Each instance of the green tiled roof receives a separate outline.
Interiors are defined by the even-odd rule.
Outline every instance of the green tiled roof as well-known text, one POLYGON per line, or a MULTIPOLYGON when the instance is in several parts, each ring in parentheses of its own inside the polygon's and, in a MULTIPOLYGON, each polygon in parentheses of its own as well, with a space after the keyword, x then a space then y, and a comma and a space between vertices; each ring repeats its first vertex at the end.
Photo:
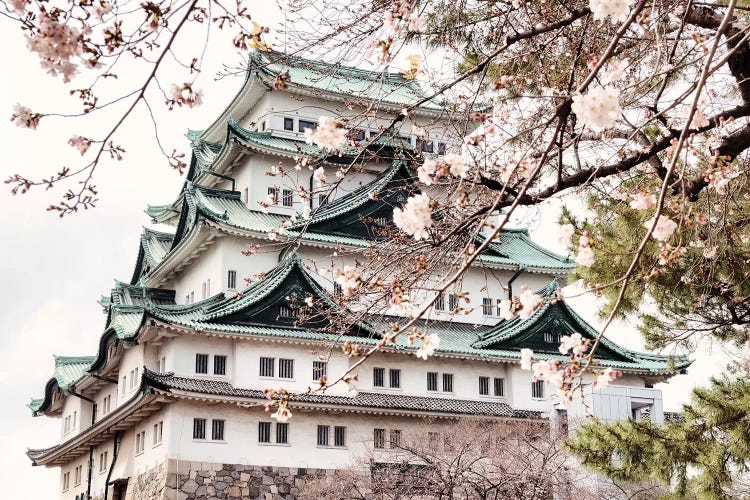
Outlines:
POLYGON ((155 231, 144 227, 140 240, 139 250, 134 271, 131 280, 132 284, 138 283, 142 276, 146 274, 158 265, 170 250, 174 240, 174 234, 155 231))
POLYGON ((55 356, 55 369, 53 377, 57 382, 58 386, 62 389, 68 389, 70 385, 77 381, 86 370, 94 359, 94 356, 55 356))
POLYGON ((532 268, 553 269, 562 269, 567 270, 575 268, 575 263, 568 258, 550 251, 534 243, 529 236, 527 230, 505 230, 488 246, 493 250, 524 267, 532 268))
POLYGON ((27 405, 28 408, 32 410, 32 414, 33 413, 39 410, 39 409, 42 405, 44 401, 44 399, 38 399, 32 398, 28 404, 27 405))
MULTIPOLYGON (((417 80, 405 78, 401 73, 386 73, 345 66, 337 64, 330 64, 275 52, 257 52, 252 53, 249 70, 256 70, 270 79, 275 79, 277 75, 287 70, 292 84, 304 88, 352 97, 360 101, 365 100, 377 101, 399 106, 414 104, 426 95, 417 80)), ((422 108, 437 110, 447 109, 437 103, 431 102, 422 105, 422 108)))

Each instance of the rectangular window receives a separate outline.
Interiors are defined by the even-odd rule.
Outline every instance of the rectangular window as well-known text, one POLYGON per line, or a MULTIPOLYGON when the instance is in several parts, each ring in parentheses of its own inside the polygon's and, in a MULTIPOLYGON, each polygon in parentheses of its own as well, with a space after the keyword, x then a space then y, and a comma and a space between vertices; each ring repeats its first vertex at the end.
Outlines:
POLYGON ((279 378, 292 379, 294 378, 294 359, 287 359, 279 358, 279 378))
POLYGON ((482 395, 489 395, 489 377, 485 377, 481 376, 479 378, 479 394, 482 395))
POLYGON ((214 375, 226 375, 227 359, 227 355, 214 355, 214 364, 213 369, 214 375))
POLYGON ((492 298, 484 297, 483 300, 482 307, 483 315, 486 316, 492 316, 493 314, 494 309, 493 304, 493 300, 492 298))
POLYGON ((292 190, 284 189, 282 192, 282 205, 285 207, 292 207, 293 205, 293 192, 292 190))
POLYGON ((384 387, 385 385, 384 381, 385 369, 377 367, 373 369, 373 387, 384 387))
POLYGON ((275 358, 261 357, 260 360, 260 377, 275 377, 275 358))
POLYGON ((80 465, 75 468, 75 478, 74 485, 77 486, 81 484, 82 480, 82 469, 83 467, 84 466, 80 465))
POLYGON ((502 378, 494 378, 494 395, 499 397, 503 397, 504 395, 504 379, 502 378))
POLYGON ((450 311, 454 311, 458 309, 459 305, 459 301, 457 296, 452 294, 450 294, 448 298, 449 298, 449 309, 450 311))
POLYGON ((313 361, 313 381, 317 381, 324 377, 327 377, 327 362, 321 361, 313 361))
POLYGON ((435 301, 434 306, 435 310, 442 311, 446 310, 445 309, 445 295, 444 293, 440 293, 437 297, 435 301))
POLYGON ((438 154, 443 155, 447 154, 446 153, 447 148, 446 143, 438 143, 438 154))
POLYGON ((108 452, 106 451, 102 453, 100 453, 99 460, 99 472, 102 473, 106 471, 108 458, 108 452))
POLYGON ((206 437, 206 418, 195 418, 193 426, 193 439, 200 440, 204 440, 206 437))
POLYGON ((153 447, 162 443, 163 435, 163 420, 153 425, 153 447))
POLYGON ((385 429, 377 428, 374 431, 374 439, 373 446, 377 449, 381 449, 385 448, 385 429))
POLYGON ((533 381, 531 388, 532 398, 539 399, 544 398, 544 383, 543 379, 538 381, 533 381))
POLYGON ((212 440, 219 441, 224 441, 225 420, 221 419, 212 419, 212 440))
POLYGON ((202 288, 202 299, 206 299, 207 295, 207 286, 206 282, 203 282, 201 286, 202 288))
POLYGON ((428 372, 427 375, 427 390, 430 391, 437 391, 438 389, 438 373, 436 372, 428 372))
POLYGON ((502 315, 501 310, 501 305, 503 301, 502 299, 496 299, 496 316, 500 317, 502 315))
POLYGON ((453 392, 453 374, 445 373, 442 376, 442 388, 443 392, 453 392))
POLYGON ((278 202, 278 197, 279 189, 276 187, 268 187, 267 191, 268 195, 272 201, 272 204, 277 204, 278 202))
POLYGON ((69 489, 70 483, 70 474, 71 473, 67 472, 63 474, 63 483, 62 487, 63 491, 67 491, 69 489))
POLYGON ((159 372, 161 373, 165 373, 166 371, 166 357, 164 356, 163 355, 160 359, 159 366, 159 372))
POLYGON ((271 431, 271 422, 259 422, 258 435, 258 443, 270 443, 271 439, 270 437, 271 431))
POLYGON ((194 303, 195 297, 194 291, 191 291, 190 294, 190 298, 189 303, 192 304, 194 303))
POLYGON ((321 207, 327 204, 329 200, 327 194, 319 194, 318 199, 318 206, 321 207))
POLYGON ((196 354, 195 369, 195 374, 208 374, 208 354, 196 354))
POLYGON ((559 333, 551 332, 545 332, 544 335, 544 340, 546 343, 550 343, 557 344, 560 342, 560 337, 559 333))
POLYGON ((209 297, 211 296, 211 282, 210 278, 207 278, 206 283, 206 296, 209 297))
POLYGON ((124 395, 126 391, 126 385, 127 377, 123 375, 122 380, 121 389, 121 393, 124 395))
POLYGON ((145 431, 142 431, 136 434, 136 443, 135 454, 138 455, 144 452, 145 446, 145 431))
POLYGON ((342 426, 334 426, 334 446, 339 447, 346 447, 346 427, 342 426))
POLYGON ((288 305, 283 305, 283 304, 279 306, 279 317, 284 318, 299 318, 298 310, 296 307, 292 307, 288 305))
POLYGON ((390 388, 400 388, 400 369, 390 369, 389 372, 389 384, 390 388))
POLYGON ((260 126, 260 131, 265 131, 266 129, 266 123, 267 122, 263 121, 260 126))
POLYGON ((227 288, 231 290, 237 289, 236 288, 237 274, 237 270, 228 270, 227 277, 227 288))
POLYGON ((134 386, 135 377, 134 374, 135 374, 134 370, 131 370, 130 373, 129 387, 131 390, 134 386))
POLYGON ((190 296, 188 293, 185 298, 185 304, 190 304, 190 296))
POLYGON ((329 437, 330 427, 325 425, 317 425, 317 446, 329 446, 329 437))
POLYGON ((74 429, 77 428, 77 411, 74 411, 73 416, 73 424, 72 428, 74 429))
POLYGON ((343 290, 342 286, 338 283, 334 281, 333 288, 333 292, 334 296, 339 297, 343 294, 343 290))
POLYGON ((390 448, 394 449, 400 447, 401 445, 401 440, 402 434, 401 430, 395 430, 395 429, 390 431, 390 448))
POLYGON ((417 139, 417 147, 420 151, 429 153, 433 153, 434 151, 434 147, 432 141, 421 139, 417 139))
POLYGON ((111 395, 109 395, 104 398, 103 397, 102 406, 102 415, 105 415, 110 412, 110 407, 111 407, 110 403, 111 399, 111 395))
POLYGON ((134 382, 134 386, 137 386, 138 384, 139 373, 139 369, 137 366, 134 370, 134 376, 133 378, 134 382))
POLYGON ((313 130, 317 127, 317 123, 316 122, 304 120, 300 119, 299 121, 298 119, 298 131, 304 133, 305 129, 309 129, 313 130))
POLYGON ((294 119, 292 118, 284 117, 283 122, 283 126, 284 130, 291 131, 295 130, 294 129, 294 119))
POLYGON ((241 197, 241 201, 246 204, 248 203, 249 199, 249 188, 245 187, 242 192, 241 197))
POLYGON ((288 444, 288 433, 289 423, 276 423, 276 444, 288 444))

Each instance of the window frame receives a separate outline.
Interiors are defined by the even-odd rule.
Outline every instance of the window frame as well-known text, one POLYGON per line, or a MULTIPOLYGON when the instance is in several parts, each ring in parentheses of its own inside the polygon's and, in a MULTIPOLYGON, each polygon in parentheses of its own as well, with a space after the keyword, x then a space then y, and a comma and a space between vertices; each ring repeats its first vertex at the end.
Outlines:
POLYGON ((540 380, 533 381, 532 379, 531 386, 531 398, 535 400, 542 400, 545 398, 544 381, 540 380))
POLYGON ((346 442, 346 438, 347 430, 346 426, 334 426, 334 442, 333 446, 337 448, 347 448, 346 442))
POLYGON ((228 270, 227 273, 227 289, 230 290, 236 290, 237 288, 237 270, 228 270))
POLYGON ((275 444, 280 445, 286 445, 290 444, 289 441, 289 423, 283 422, 277 422, 275 430, 276 431, 275 440, 275 444))
POLYGON ((439 372, 427 372, 427 392, 439 392, 439 385, 438 380, 439 376, 439 372))
POLYGON ((226 419, 211 419, 211 442, 226 442, 225 436, 226 424, 226 419))
POLYGON ((292 208, 294 205, 294 191, 289 189, 282 189, 281 203, 283 207, 292 208))
POLYGON ((455 389, 454 378, 454 373, 442 373, 442 384, 441 388, 443 393, 454 393, 455 389), (450 390, 447 389, 447 386, 450 386, 450 390), (449 381, 449 383, 446 382, 449 381))
POLYGON ((318 447, 330 447, 330 425, 317 425, 316 441, 318 447))
POLYGON ((373 367, 373 387, 385 388, 385 368, 381 367, 373 367))
POLYGON ((208 375, 209 353, 195 353, 195 375, 208 375), (199 371, 199 367, 204 369, 206 371, 199 371))
POLYGON ((390 368, 388 374, 389 389, 401 389, 401 369, 397 368, 390 368))
POLYGON ((490 376, 478 376, 478 383, 479 387, 478 388, 480 396, 490 396, 490 376))
POLYGON ((325 376, 327 379, 327 361, 313 360, 313 366, 312 371, 313 381, 318 381, 325 376), (316 379, 316 373, 320 375, 316 379))
POLYGON ((264 421, 260 421, 258 424, 258 444, 271 444, 271 422, 264 421), (262 438, 266 438, 265 440, 262 438))
POLYGON ((264 378, 275 378, 276 370, 276 358, 270 357, 261 356, 259 359, 259 377, 264 378), (264 373, 264 366, 267 370, 270 366, 270 375, 264 373))
POLYGON ((483 316, 488 317, 493 317, 494 315, 495 307, 493 298, 489 297, 483 297, 482 304, 482 312, 483 316))
POLYGON ((276 378, 287 380, 294 380, 294 358, 278 358, 278 377, 276 378))
POLYGON ((374 428, 373 433, 373 449, 385 449, 385 437, 386 429, 382 428, 374 428))
POLYGON ((287 117, 283 117, 283 130, 285 131, 289 131, 294 132, 294 128, 295 122, 294 118, 287 117), (290 128, 286 128, 288 123, 290 124, 290 128))
POLYGON ((503 377, 493 377, 493 395, 496 397, 505 397, 505 385, 503 377), (499 387, 499 392, 498 390, 499 387))
POLYGON ((152 448, 161 445, 163 441, 163 420, 153 424, 152 448))
POLYGON ((206 436, 207 418, 193 418, 193 441, 206 441, 206 436))
POLYGON ((301 133, 305 133, 305 129, 309 129, 314 130, 318 127, 318 123, 313 121, 301 119, 297 119, 297 131, 301 133))
POLYGON ((227 367, 228 365, 228 355, 213 355, 213 368, 212 366, 213 375, 218 376, 226 376, 228 373, 227 367), (222 369, 221 373, 217 372, 217 370, 220 366, 222 369), (221 363, 217 363, 218 360, 221 360, 221 363))

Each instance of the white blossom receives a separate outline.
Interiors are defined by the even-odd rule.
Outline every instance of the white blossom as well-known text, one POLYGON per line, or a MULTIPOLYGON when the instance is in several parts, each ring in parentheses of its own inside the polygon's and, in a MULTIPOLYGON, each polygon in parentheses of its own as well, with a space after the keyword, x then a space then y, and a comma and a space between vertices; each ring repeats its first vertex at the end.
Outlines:
POLYGON ((428 236, 427 228, 431 227, 433 223, 431 215, 432 211, 430 198, 425 194, 417 194, 409 198, 403 208, 395 208, 393 214, 393 220, 397 227, 406 233, 413 236, 417 240, 426 239, 428 236))
POLYGON ((274 229, 271 229, 268 233, 267 235, 269 240, 273 241, 277 240, 278 236, 278 232, 274 229))
POLYGON ((314 144, 319 147, 334 150, 338 149, 346 143, 347 130, 339 122, 332 118, 327 116, 320 116, 318 125, 314 130, 308 129, 305 130, 305 139, 308 144, 314 144))
POLYGON ((353 266, 345 266, 344 270, 334 269, 333 275, 334 277, 334 281, 341 286, 341 289, 344 296, 350 296, 358 290, 360 286, 360 275, 353 266))
POLYGON ((287 422, 291 417, 292 419, 292 414, 290 410, 286 401, 280 401, 278 405, 277 411, 271 415, 271 418, 275 419, 279 422, 287 422))
POLYGON ((32 112, 30 108, 21 105, 18 102, 14 107, 14 112, 10 119, 14 121, 16 126, 23 128, 36 129, 41 115, 32 112))
POLYGON ((572 350, 574 356, 579 356, 587 350, 588 346, 583 340, 581 333, 574 333, 569 336, 562 336, 559 351, 563 356, 572 350))
POLYGON ((657 200, 655 194, 651 194, 639 192, 633 195, 632 194, 632 199, 629 204, 632 208, 639 210, 645 210, 651 208, 655 204, 657 200))
POLYGON ((590 128, 594 131, 602 131, 615 122, 619 117, 622 112, 619 102, 619 90, 612 86, 607 87, 593 87, 585 94, 574 95, 571 109, 582 123, 590 128))
POLYGON ((521 369, 526 370, 531 370, 533 354, 532 350, 527 348, 523 348, 520 353, 521 355, 521 369))
POLYGON ((513 304, 511 300, 507 299, 501 301, 499 307, 500 315, 503 319, 507 320, 511 320, 515 316, 513 308, 513 304))
POLYGON ((575 261, 578 264, 582 266, 588 267, 592 266, 595 262, 595 256, 593 251, 590 246, 583 247, 579 246, 575 261))
POLYGON ((92 144, 91 140, 81 136, 76 135, 69 139, 68 143, 72 146, 78 149, 79 153, 83 156, 87 151, 92 144))
POLYGON ((435 350, 439 347, 440 339, 438 335, 433 333, 428 335, 423 336, 421 340, 421 344, 416 353, 416 356, 425 360, 430 356, 434 354, 435 350))
POLYGON ((308 220, 311 218, 311 208, 307 205, 303 208, 302 213, 302 215, 303 219, 308 220))
POLYGON ((542 304, 543 300, 539 295, 535 294, 526 286, 525 286, 519 298, 522 308, 519 312, 519 317, 526 319, 532 315, 537 308, 542 304))
POLYGON ((443 161, 448 165, 449 169, 451 175, 458 177, 465 178, 468 171, 468 167, 465 163, 462 157, 458 155, 453 153, 449 153, 443 157, 443 161))
POLYGON ((313 307, 313 297, 311 296, 309 296, 305 298, 305 304, 309 307, 313 307))
POLYGON ((610 367, 608 367, 600 374, 596 377, 593 384, 593 388, 598 389, 608 386, 610 382, 614 381, 617 377, 621 375, 621 372, 614 370, 610 367))
POLYGON ((325 184, 327 180, 325 172, 324 167, 321 166, 314 171, 313 177, 319 187, 325 184))
POLYGON ((589 7, 595 20, 604 21, 609 15, 611 24, 621 23, 626 21, 630 11, 630 9, 635 0, 589 0, 589 7))
MULTIPOLYGON (((652 234, 653 238, 660 241, 667 241, 677 228, 677 224, 668 217, 664 215, 660 215, 652 234)), ((654 217, 651 218, 642 225, 647 229, 650 229, 654 223, 654 217)))
POLYGON ((417 168, 417 173, 419 181, 426 185, 433 185, 433 176, 437 169, 438 165, 436 161, 432 159, 425 159, 423 163, 417 168))
POLYGON ((566 248, 571 245, 572 236, 574 235, 575 229, 572 224, 565 224, 560 226, 560 229, 558 235, 558 241, 560 245, 566 248))

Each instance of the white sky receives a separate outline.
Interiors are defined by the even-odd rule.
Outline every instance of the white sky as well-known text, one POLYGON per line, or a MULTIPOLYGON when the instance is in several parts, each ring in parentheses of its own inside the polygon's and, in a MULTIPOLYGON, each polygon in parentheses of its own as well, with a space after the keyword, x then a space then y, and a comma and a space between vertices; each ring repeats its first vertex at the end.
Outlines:
MULTIPOLYGON (((2 284, 0 291, 0 384, 7 396, 0 412, 3 424, 0 428, 0 470, 13 481, 4 481, 3 497, 22 499, 55 498, 59 492, 59 469, 33 468, 24 453, 27 447, 39 448, 53 445, 60 440, 60 420, 47 418, 32 418, 26 404, 31 397, 40 397, 53 369, 52 355, 94 355, 106 319, 96 301, 112 287, 114 278, 129 281, 134 266, 141 227, 149 222, 143 211, 148 203, 168 203, 176 194, 184 179, 171 170, 156 148, 150 123, 142 110, 118 136, 127 150, 123 163, 105 162, 96 176, 101 199, 96 209, 61 219, 45 210, 46 206, 60 198, 60 191, 46 193, 38 189, 28 195, 11 197, 8 186, 0 183, 0 277, 2 284)), ((3 153, 0 171, 2 181, 17 171, 34 178, 48 175, 64 165, 80 165, 78 153, 65 143, 70 136, 108 126, 95 116, 85 126, 83 122, 51 118, 43 119, 37 132, 18 128, 7 120, 16 101, 39 111, 60 110, 67 90, 40 70, 36 57, 26 50, 24 38, 16 29, 0 29, 0 67, 5 77, 0 80, 0 143, 3 153)), ((189 147, 183 135, 188 128, 203 129, 217 116, 242 83, 237 77, 212 83, 210 76, 224 64, 237 64, 238 56, 229 44, 221 46, 227 50, 209 55, 200 87, 205 91, 205 105, 193 110, 176 110, 165 118, 160 133, 167 150, 177 146, 187 153, 189 147)), ((688 397, 690 388, 721 368, 722 361, 705 352, 700 354, 689 375, 676 377, 664 393, 666 408, 675 409, 688 397)), ((559 202, 554 202, 532 227, 534 239, 554 249, 556 245, 554 223, 559 202)), ((627 325, 621 325, 610 336, 627 347, 640 348, 641 342, 627 325)), ((583 316, 595 323, 596 309, 590 298, 574 299, 574 306, 583 316)), ((259 9, 253 4, 252 11, 260 24, 272 24, 278 17, 272 6, 259 9)))

